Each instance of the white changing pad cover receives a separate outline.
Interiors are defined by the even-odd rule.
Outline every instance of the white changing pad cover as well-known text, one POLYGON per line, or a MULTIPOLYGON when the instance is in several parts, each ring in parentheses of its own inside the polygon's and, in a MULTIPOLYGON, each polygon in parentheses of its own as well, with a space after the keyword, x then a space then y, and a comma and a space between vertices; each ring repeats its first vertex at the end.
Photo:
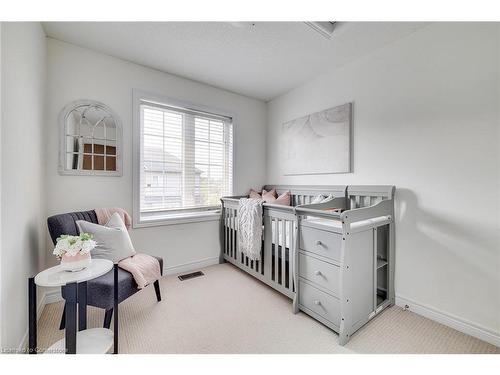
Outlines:
POLYGON ((303 219, 302 223, 308 223, 318 225, 327 226, 335 228, 342 228, 342 223, 340 220, 336 220, 321 218, 312 218, 304 220, 303 219))

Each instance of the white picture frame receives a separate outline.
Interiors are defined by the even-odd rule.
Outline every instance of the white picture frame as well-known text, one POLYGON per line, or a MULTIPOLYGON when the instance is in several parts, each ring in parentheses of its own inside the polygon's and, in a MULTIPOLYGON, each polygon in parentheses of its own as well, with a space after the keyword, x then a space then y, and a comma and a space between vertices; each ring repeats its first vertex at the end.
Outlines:
POLYGON ((348 173, 352 172, 352 103, 347 103, 308 115, 282 124, 280 141, 281 166, 282 164, 284 176, 348 173))
POLYGON ((95 100, 80 99, 68 103, 61 111, 58 118, 59 128, 59 153, 58 172, 60 175, 81 176, 96 176, 121 177, 123 173, 122 170, 122 125, 119 116, 109 107, 103 103, 95 100), (116 170, 86 170, 79 168, 67 168, 68 163, 67 159, 68 153, 68 116, 77 108, 93 107, 98 108, 108 114, 112 121, 116 130, 115 136, 113 140, 115 144, 116 150, 115 156, 116 160, 116 170))

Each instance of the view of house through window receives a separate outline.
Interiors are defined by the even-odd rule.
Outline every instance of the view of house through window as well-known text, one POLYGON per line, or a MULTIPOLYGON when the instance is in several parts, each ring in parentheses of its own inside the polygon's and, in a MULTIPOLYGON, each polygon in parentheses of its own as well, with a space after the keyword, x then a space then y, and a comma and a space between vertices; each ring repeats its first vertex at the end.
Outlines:
POLYGON ((233 152, 232 119, 228 117, 148 102, 141 101, 140 108, 141 141, 140 156, 140 214, 142 220, 154 219, 163 216, 198 211, 214 210, 220 206, 220 197, 232 194, 232 166, 233 152))

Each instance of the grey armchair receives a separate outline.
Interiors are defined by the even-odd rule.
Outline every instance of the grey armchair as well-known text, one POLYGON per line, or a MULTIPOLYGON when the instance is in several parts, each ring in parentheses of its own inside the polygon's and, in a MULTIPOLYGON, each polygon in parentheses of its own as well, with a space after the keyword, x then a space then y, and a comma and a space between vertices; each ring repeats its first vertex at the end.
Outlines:
MULTIPOLYGON (((105 314, 103 328, 110 328, 113 311, 113 270, 106 274, 95 279, 87 281, 78 291, 80 293, 86 290, 86 305, 97 307, 105 310, 105 314)), ((59 236, 64 234, 73 235, 78 235, 79 233, 76 223, 77 220, 85 220, 94 223, 98 223, 96 214, 94 210, 89 211, 75 212, 55 215, 48 218, 48 227, 50 235, 54 244, 59 236)), ((136 283, 131 273, 119 268, 118 275, 118 281, 119 289, 118 298, 120 303, 139 291, 136 283)), ((161 295, 159 283, 157 279, 154 283, 157 301, 161 301, 161 295)), ((163 274, 163 259, 160 257, 154 257, 159 261, 161 273, 163 274)), ((65 310, 63 313, 60 325, 60 329, 64 329, 65 319, 65 310)), ((65 288, 62 286, 62 295, 65 299, 65 288)))

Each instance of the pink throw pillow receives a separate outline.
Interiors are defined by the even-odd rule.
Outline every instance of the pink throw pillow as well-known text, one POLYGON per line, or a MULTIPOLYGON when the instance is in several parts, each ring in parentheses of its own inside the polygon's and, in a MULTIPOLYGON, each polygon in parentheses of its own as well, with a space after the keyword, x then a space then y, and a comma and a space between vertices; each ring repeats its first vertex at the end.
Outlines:
MULTIPOLYGON (((276 203, 277 198, 277 194, 275 188, 274 188, 270 191, 262 190, 262 193, 260 193, 254 190, 255 189, 250 189, 249 196, 249 198, 254 199, 261 199, 266 203, 276 203)), ((290 203, 278 203, 279 204, 285 204, 290 205, 290 203)), ((288 202, 289 202, 290 198, 289 197, 289 191, 288 193, 288 202)), ((282 196, 286 194, 286 193, 282 195, 282 196)))
POLYGON ((265 203, 275 203, 277 195, 275 188, 274 188, 269 192, 265 190, 262 191, 262 199, 263 199, 265 203))
POLYGON ((260 199, 262 198, 260 193, 254 190, 255 189, 250 189, 249 196, 249 198, 256 199, 260 199))
POLYGON ((291 196, 290 190, 280 195, 279 196, 273 203, 276 204, 288 206, 290 206, 291 196))

